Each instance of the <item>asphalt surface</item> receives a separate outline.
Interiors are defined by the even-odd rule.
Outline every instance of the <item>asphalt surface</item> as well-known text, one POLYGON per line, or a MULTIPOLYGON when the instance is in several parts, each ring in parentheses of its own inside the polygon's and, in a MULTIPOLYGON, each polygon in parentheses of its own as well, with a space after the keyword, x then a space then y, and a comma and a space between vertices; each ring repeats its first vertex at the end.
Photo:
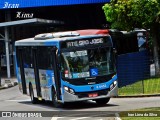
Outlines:
MULTIPOLYGON (((39 111, 45 116, 41 118, 40 119, 41 120, 45 119, 46 120, 68 120, 85 120, 89 119, 98 120, 114 120, 116 118, 116 114, 120 112, 121 111, 126 111, 143 108, 154 107, 160 107, 160 97, 153 97, 133 98, 112 98, 109 103, 104 106, 100 106, 96 104, 97 103, 91 101, 85 102, 78 102, 67 104, 62 108, 57 108, 53 107, 51 102, 49 102, 49 101, 37 104, 32 104, 30 101, 30 97, 25 95, 24 95, 19 91, 18 86, 16 86, 9 88, 0 90, 0 111, 3 112, 5 111, 10 112, 10 111, 14 112, 16 111, 20 112, 27 111, 25 112, 30 112, 32 111, 34 113, 39 111), (44 112, 47 111, 49 112, 44 112)), ((13 116, 16 118, 10 118, 6 117, 4 118, 0 118, 0 120, 15 120, 13 119, 18 120, 23 118, 21 118, 13 116)), ((40 118, 28 118, 30 120, 34 119, 35 120, 40 118)), ((22 119, 27 119, 26 117, 22 119)))

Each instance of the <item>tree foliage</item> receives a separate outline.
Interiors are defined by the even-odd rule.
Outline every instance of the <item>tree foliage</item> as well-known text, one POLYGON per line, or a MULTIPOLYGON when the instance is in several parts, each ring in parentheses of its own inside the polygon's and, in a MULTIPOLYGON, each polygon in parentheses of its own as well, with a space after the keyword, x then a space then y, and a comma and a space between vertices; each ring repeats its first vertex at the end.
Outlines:
POLYGON ((153 24, 158 23, 159 23, 160 19, 160 0, 111 0, 111 2, 104 5, 103 8, 107 21, 111 22, 112 24, 112 28, 117 28, 123 30, 129 30, 133 29, 137 27, 142 28, 151 28, 153 24))
POLYGON ((160 75, 160 60, 158 51, 160 51, 159 49, 160 47, 160 0, 111 0, 111 2, 104 5, 103 8, 106 18, 107 21, 111 23, 111 28, 113 28, 121 30, 125 30, 129 31, 134 29, 135 28, 141 28, 150 29, 151 36, 153 40, 153 51, 155 63, 156 73, 158 75, 160 75))

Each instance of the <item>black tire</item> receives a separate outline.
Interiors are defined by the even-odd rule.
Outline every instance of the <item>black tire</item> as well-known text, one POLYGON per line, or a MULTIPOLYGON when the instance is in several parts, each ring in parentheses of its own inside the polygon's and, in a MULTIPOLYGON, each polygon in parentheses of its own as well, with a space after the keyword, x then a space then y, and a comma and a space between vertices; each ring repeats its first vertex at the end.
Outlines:
POLYGON ((98 105, 104 105, 108 103, 110 99, 111 98, 102 98, 104 99, 99 99, 95 100, 98 105))
POLYGON ((57 95, 53 87, 52 92, 52 100, 53 106, 57 108, 62 107, 62 104, 57 101, 57 95))
POLYGON ((31 102, 34 104, 38 103, 38 99, 34 97, 34 94, 32 85, 30 84, 29 90, 30 94, 31 102))

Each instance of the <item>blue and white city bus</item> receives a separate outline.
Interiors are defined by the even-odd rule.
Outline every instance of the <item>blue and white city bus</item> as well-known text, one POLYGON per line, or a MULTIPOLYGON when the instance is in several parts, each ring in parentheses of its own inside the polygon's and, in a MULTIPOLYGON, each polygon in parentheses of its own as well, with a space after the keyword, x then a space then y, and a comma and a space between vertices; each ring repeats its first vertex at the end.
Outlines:
POLYGON ((62 32, 41 34, 37 35, 33 38, 24 39, 15 42, 16 54, 16 67, 17 75, 19 86, 20 91, 24 94, 30 95, 32 103, 42 100, 50 100, 56 106, 62 103, 80 101, 92 100, 101 105, 108 103, 111 97, 117 96, 118 90, 117 76, 116 71, 114 54, 113 49, 112 40, 107 30, 92 30, 82 30, 62 32))

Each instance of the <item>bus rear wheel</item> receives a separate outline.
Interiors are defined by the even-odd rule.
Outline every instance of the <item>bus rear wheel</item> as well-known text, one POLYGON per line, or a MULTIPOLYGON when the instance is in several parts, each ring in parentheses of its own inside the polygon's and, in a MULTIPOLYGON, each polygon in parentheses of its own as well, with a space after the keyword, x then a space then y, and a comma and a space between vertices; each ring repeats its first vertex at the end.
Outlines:
POLYGON ((102 98, 104 99, 99 99, 95 100, 98 105, 104 105, 108 103, 110 99, 111 98, 102 98))
POLYGON ((31 102, 34 104, 38 103, 38 99, 34 97, 34 94, 32 85, 30 84, 29 90, 30 94, 31 102))

